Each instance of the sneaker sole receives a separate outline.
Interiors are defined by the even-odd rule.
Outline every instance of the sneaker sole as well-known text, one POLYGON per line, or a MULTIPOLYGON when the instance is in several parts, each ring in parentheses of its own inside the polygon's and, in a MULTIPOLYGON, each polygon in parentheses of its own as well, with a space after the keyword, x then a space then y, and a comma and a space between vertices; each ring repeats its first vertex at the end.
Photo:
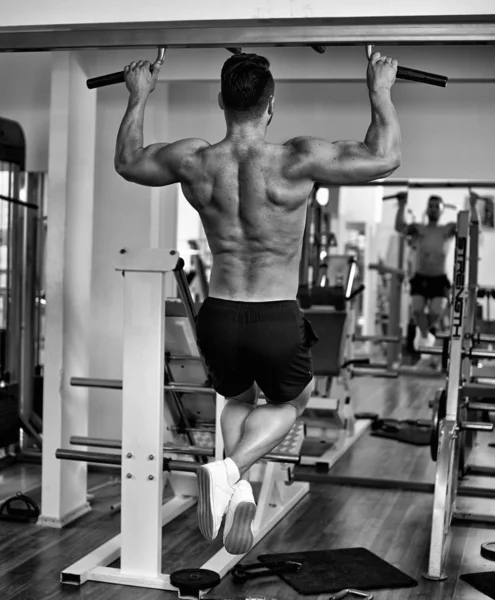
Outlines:
POLYGON ((206 469, 200 468, 197 471, 198 493, 198 499, 197 512, 199 529, 204 537, 209 540, 214 540, 218 534, 218 530, 215 534, 215 528, 214 517, 211 505, 211 498, 212 484, 210 474, 206 469))
POLYGON ((233 555, 240 554, 245 554, 250 551, 254 544, 254 538, 251 527, 256 513, 256 505, 251 502, 241 502, 235 509, 232 525, 227 535, 224 540, 224 544, 226 551, 233 555))

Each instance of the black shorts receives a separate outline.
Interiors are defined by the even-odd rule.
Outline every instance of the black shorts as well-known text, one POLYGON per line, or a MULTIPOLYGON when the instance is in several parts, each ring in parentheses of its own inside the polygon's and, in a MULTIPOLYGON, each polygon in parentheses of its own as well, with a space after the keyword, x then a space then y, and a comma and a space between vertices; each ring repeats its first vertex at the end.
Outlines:
POLYGON ((416 273, 410 280, 410 292, 411 296, 422 296, 426 299, 431 299, 439 297, 449 298, 451 283, 446 275, 433 276, 429 276, 416 273))
POLYGON ((215 390, 225 397, 234 397, 246 391, 256 382, 269 401, 275 403, 292 401, 301 393, 313 377, 313 364, 310 349, 318 340, 309 321, 304 317, 296 301, 243 302, 208 297, 201 307, 196 319, 198 344, 210 372, 215 390))

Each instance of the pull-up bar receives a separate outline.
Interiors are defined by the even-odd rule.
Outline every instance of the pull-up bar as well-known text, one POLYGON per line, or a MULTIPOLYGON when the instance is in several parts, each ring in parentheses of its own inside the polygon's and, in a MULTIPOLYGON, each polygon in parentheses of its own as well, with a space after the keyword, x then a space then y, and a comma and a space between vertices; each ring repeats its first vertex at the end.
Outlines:
MULTIPOLYGON (((398 67, 396 77, 400 79, 423 83, 441 87, 446 87, 448 81, 447 77, 405 67, 398 67)), ((125 77, 124 70, 106 75, 91 78, 87 80, 87 88, 92 89, 125 82, 125 77)), ((158 47, 158 54, 156 60, 150 67, 151 71, 155 67, 163 63, 166 50, 166 46, 158 47)), ((315 52, 322 54, 326 51, 326 47, 321 45, 309 45, 315 52)), ((373 52, 373 44, 366 44, 366 54, 369 61, 373 52)), ((241 48, 237 47, 228 47, 226 49, 235 54, 242 52, 241 48)))

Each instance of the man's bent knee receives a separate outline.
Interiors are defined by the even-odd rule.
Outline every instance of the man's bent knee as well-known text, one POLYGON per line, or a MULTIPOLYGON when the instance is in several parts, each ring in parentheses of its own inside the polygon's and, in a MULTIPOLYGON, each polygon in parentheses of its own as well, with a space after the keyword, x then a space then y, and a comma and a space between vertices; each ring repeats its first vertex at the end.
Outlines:
POLYGON ((259 390, 257 384, 255 383, 244 392, 236 396, 232 396, 227 398, 227 400, 235 400, 235 401, 247 404, 256 405, 257 403, 259 390))
POLYGON ((306 387, 301 394, 300 394, 294 399, 285 403, 294 407, 296 411, 298 419, 302 415, 309 401, 313 387, 313 381, 311 381, 306 387))

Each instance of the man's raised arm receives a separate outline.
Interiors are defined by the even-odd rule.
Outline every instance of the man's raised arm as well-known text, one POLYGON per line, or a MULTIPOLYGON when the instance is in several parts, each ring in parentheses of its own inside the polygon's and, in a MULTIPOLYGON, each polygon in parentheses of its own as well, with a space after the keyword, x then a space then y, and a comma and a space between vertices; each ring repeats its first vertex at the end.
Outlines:
POLYGON ((143 131, 144 115, 147 99, 155 87, 161 64, 155 63, 152 70, 149 61, 138 61, 125 67, 126 86, 130 93, 128 105, 118 132, 115 152, 114 165, 117 172, 125 179, 142 185, 153 186, 163 186, 181 182, 181 175, 187 171, 188 164, 198 150, 208 145, 204 140, 194 139, 186 139, 171 143, 154 144, 144 147, 143 131))
POLYGON ((391 88, 395 80, 398 62, 374 52, 368 64, 367 79, 371 108, 371 122, 363 142, 353 141, 345 141, 329 142, 323 139, 302 137, 287 142, 296 148, 301 159, 301 175, 305 175, 314 181, 326 184, 334 184, 363 183, 388 176, 400 166, 401 156, 401 142, 400 129, 394 106, 391 99, 391 88))

